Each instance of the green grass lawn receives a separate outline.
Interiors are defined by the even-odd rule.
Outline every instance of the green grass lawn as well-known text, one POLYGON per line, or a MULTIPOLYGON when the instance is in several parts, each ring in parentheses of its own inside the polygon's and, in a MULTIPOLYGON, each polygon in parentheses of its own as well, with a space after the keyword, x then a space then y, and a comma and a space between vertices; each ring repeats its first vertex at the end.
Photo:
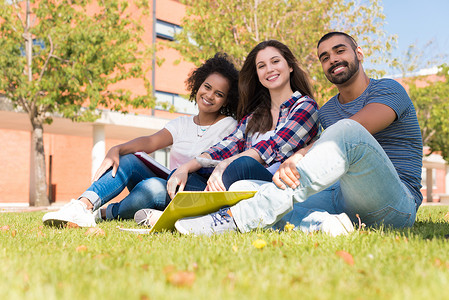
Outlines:
POLYGON ((449 223, 444 219, 449 207, 434 207, 421 207, 415 227, 405 230, 373 229, 357 231, 349 235, 334 238, 318 233, 260 231, 247 234, 235 233, 210 237, 190 237, 168 232, 155 235, 139 235, 118 231, 117 226, 134 227, 133 222, 104 222, 98 225, 106 235, 86 235, 87 228, 58 229, 42 226, 41 219, 43 213, 0 213, 0 273, 0 299, 355 299, 449 299, 449 223), (253 243, 257 240, 266 241, 266 246, 258 249, 253 243))

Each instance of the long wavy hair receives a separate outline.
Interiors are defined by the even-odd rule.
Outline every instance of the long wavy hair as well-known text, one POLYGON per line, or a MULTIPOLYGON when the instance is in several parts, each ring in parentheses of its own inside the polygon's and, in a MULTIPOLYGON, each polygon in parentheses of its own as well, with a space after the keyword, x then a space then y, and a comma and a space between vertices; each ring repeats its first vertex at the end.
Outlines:
POLYGON ((215 56, 207 60, 203 65, 192 71, 186 81, 187 88, 190 92, 189 100, 196 101, 196 95, 200 87, 209 75, 216 73, 221 75, 228 80, 230 86, 228 91, 226 104, 220 109, 219 113, 228 116, 236 117, 237 108, 239 100, 238 85, 238 81, 239 73, 236 68, 231 59, 226 53, 215 53, 215 56))
POLYGON ((302 95, 306 95, 313 98, 313 90, 308 75, 299 65, 294 55, 286 45, 276 40, 268 40, 260 43, 251 50, 246 59, 240 72, 238 85, 240 98, 237 110, 237 120, 240 121, 246 115, 253 113, 253 116, 249 122, 246 131, 247 134, 259 132, 264 133, 271 129, 273 121, 271 114, 271 97, 268 89, 261 84, 258 78, 256 67, 256 57, 258 52, 268 47, 273 47, 277 49, 293 70, 290 74, 290 84, 292 91, 299 91, 302 95))

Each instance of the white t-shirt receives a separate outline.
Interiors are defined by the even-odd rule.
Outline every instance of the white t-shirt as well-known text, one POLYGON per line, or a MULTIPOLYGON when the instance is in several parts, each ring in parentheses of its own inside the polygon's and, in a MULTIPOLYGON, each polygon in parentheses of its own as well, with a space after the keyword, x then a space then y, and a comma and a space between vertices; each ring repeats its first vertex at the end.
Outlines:
POLYGON ((167 123, 165 127, 171 134, 173 139, 173 144, 170 153, 170 169, 172 170, 189 161, 220 141, 234 131, 238 122, 231 117, 226 117, 217 122, 209 127, 201 126, 202 130, 193 120, 193 116, 181 116, 167 123))

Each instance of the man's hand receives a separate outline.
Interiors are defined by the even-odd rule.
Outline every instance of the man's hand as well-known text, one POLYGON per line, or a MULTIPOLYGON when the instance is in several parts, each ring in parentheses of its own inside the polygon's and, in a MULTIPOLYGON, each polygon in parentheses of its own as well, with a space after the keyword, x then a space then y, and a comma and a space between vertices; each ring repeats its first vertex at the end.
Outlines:
POLYGON ((296 167, 297 163, 304 157, 301 153, 297 152, 290 157, 282 163, 277 171, 273 177, 273 181, 279 188, 284 189, 288 186, 294 189, 300 185, 299 179, 300 175, 296 167))

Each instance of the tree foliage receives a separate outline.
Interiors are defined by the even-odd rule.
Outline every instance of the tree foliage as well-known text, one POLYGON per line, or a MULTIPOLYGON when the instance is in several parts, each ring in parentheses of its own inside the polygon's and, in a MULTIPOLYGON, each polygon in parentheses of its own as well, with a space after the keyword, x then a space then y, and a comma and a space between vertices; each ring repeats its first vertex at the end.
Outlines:
POLYGON ((308 70, 314 80, 317 100, 322 104, 335 91, 330 83, 326 80, 316 55, 316 46, 319 39, 324 33, 335 30, 344 31, 354 36, 362 47, 366 58, 370 58, 374 64, 382 62, 386 57, 383 53, 390 51, 396 37, 386 35, 382 28, 385 17, 382 12, 381 0, 358 1, 338 0, 222 0, 183 0, 186 5, 186 16, 182 22, 183 31, 177 36, 178 43, 174 44, 175 48, 179 50, 185 59, 198 65, 217 51, 223 51, 233 56, 238 66, 242 65, 246 55, 257 43, 269 39, 277 39, 290 47, 304 68, 308 70))
POLYGON ((2 1, 0 3, 0 70, 0 89, 16 105, 28 112, 34 111, 45 122, 51 122, 51 113, 57 113, 74 120, 91 121, 96 117, 94 111, 100 106, 120 110, 129 105, 147 107, 151 105, 150 86, 144 75, 143 63, 148 54, 143 51, 141 39, 143 28, 127 10, 128 1, 112 0, 99 3, 101 9, 96 13, 92 13, 93 1, 77 0, 54 1, 50 0, 31 1, 30 23, 26 22, 27 16, 24 2, 2 1), (133 98, 128 90, 107 88, 113 84, 128 78, 142 78, 146 84, 148 94, 133 98), (27 65, 25 47, 26 32, 30 33, 33 40, 33 52, 31 64, 31 81, 27 76, 27 65))
MULTIPOLYGON (((129 106, 146 107, 153 105, 154 101, 151 97, 151 85, 145 77, 144 61, 148 61, 150 50, 141 40, 143 29, 139 20, 140 16, 135 14, 136 9, 129 9, 128 1, 118 0, 99 1, 81 0, 29 0, 25 1, 9 0, 0 0, 0 93, 4 94, 15 106, 27 113, 33 128, 32 135, 32 143, 35 153, 32 164, 36 170, 35 175, 38 188, 37 205, 46 205, 45 159, 43 143, 43 123, 51 123, 52 117, 56 114, 78 121, 92 121, 99 117, 97 108, 104 107, 114 110, 126 110, 129 106), (114 88, 114 83, 131 78, 140 78, 146 87, 146 94, 133 97, 130 90, 114 88)), ((134 1, 133 5, 146 6, 146 1, 134 1)))
POLYGON ((445 75, 445 81, 430 82, 426 87, 417 87, 416 82, 416 78, 412 81, 408 81, 409 85, 409 94, 414 103, 417 113, 418 119, 421 129, 424 144, 430 147, 431 152, 440 151, 443 157, 447 161, 449 161, 449 77, 448 73, 449 69, 448 65, 443 65, 441 69, 441 74, 445 75))

